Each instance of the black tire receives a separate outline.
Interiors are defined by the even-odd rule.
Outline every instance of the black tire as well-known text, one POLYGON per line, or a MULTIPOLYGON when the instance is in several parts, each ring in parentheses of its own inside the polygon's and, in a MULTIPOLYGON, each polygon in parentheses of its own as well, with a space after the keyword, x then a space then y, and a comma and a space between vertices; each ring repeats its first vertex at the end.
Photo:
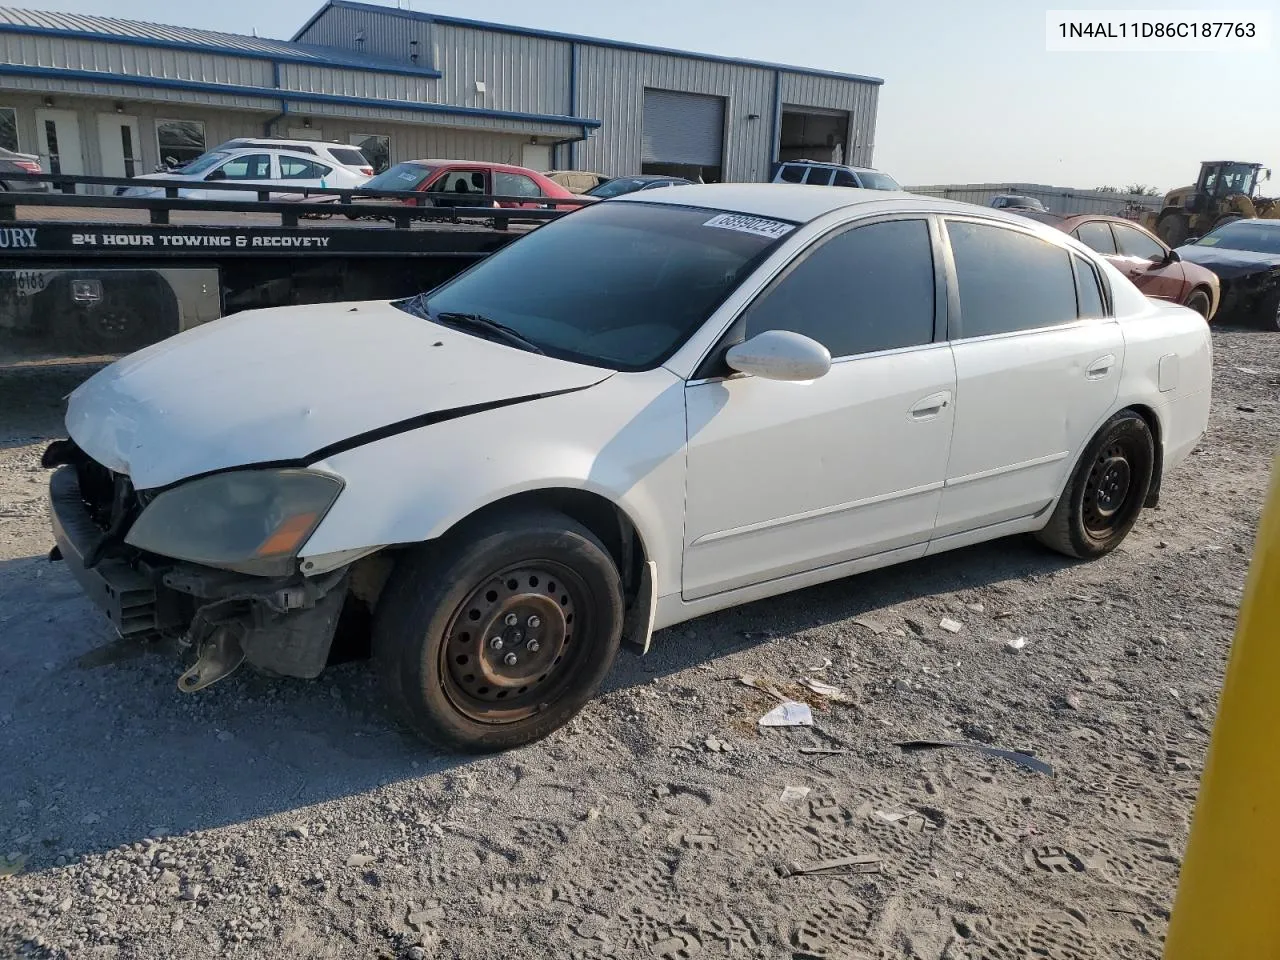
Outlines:
POLYGON ((1261 300, 1255 315, 1256 320, 1261 328, 1270 332, 1280 332, 1280 288, 1273 291, 1261 300))
POLYGON ((1194 310, 1207 320, 1209 317, 1209 312, 1212 307, 1212 301, 1209 293, 1202 289, 1197 288, 1190 293, 1184 305, 1194 310))
POLYGON ((442 748, 469 753, 503 750, 536 741, 564 725, 594 696, 618 652, 624 612, 620 576, 608 551, 590 531, 567 516, 548 510, 503 513, 466 525, 441 540, 408 552, 399 559, 379 602, 373 629, 373 657, 392 707, 415 733, 442 748))
POLYGON ((1151 431, 1143 418, 1133 411, 1125 410, 1114 415, 1098 432, 1083 453, 1047 525, 1037 533, 1037 538, 1049 548, 1078 559, 1093 559, 1106 555, 1119 545, 1135 524, 1149 491, 1155 462, 1155 448, 1151 431))
POLYGON ((1177 247, 1184 243, 1189 235, 1189 225, 1185 216, 1175 212, 1170 212, 1162 215, 1157 224, 1157 235, 1170 247, 1177 247))

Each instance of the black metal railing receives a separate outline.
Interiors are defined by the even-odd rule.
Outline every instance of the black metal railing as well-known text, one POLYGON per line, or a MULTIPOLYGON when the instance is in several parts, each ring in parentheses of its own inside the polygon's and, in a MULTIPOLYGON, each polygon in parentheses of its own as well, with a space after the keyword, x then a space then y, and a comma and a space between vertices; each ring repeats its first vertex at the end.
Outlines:
POLYGON ((282 227, 297 227, 299 220, 343 215, 356 219, 388 220, 401 229, 408 229, 414 221, 490 220, 501 229, 514 222, 541 223, 596 201, 589 197, 558 198, 475 194, 449 194, 328 187, 290 187, 253 182, 190 182, 40 173, 2 173, 0 181, 51 184, 50 192, 0 191, 0 221, 15 221, 17 206, 38 207, 148 210, 152 224, 169 225, 171 212, 220 212, 280 214, 282 227), (80 186, 135 187, 164 190, 163 198, 78 193, 80 186), (257 200, 224 200, 184 198, 179 191, 196 189, 211 192, 256 192, 257 200))

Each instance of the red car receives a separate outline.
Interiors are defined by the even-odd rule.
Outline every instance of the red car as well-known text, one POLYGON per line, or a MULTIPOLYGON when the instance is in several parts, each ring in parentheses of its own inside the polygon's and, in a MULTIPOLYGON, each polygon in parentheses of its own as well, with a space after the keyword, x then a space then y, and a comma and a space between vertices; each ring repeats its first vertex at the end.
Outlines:
POLYGON ((1220 287, 1218 276, 1208 269, 1184 260, 1154 235, 1133 221, 1119 217, 1091 214, 1068 216, 1018 211, 1023 215, 1048 223, 1069 234, 1102 255, 1126 276, 1148 297, 1179 303, 1194 309, 1208 320, 1213 318, 1219 305, 1220 287))
POLYGON ((582 199, 569 190, 539 173, 520 166, 485 162, 423 159, 398 163, 363 184, 363 189, 427 192, 436 206, 475 206, 475 196, 529 197, 528 201, 500 202, 497 207, 526 208, 542 206, 539 198, 582 199))

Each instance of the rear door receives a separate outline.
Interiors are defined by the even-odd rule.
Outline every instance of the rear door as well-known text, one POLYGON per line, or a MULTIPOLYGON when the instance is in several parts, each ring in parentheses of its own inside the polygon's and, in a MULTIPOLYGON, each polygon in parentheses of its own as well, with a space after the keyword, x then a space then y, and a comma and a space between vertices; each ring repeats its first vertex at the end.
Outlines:
POLYGON ((479 202, 478 197, 493 194, 491 172, 487 167, 445 168, 432 179, 426 189, 435 205, 448 207, 467 206, 476 206, 479 202))
POLYGON ((493 175, 494 195, 500 196, 526 198, 518 202, 500 202, 501 207, 527 208, 543 206, 537 201, 544 196, 543 189, 531 178, 521 174, 496 170, 493 175))
POLYGON ((205 199, 218 200, 253 201, 257 199, 261 185, 269 185, 278 176, 271 153, 239 154, 228 160, 205 176, 205 181, 232 184, 244 184, 244 191, 218 190, 198 191, 205 199))
MULTIPOLYGON (((333 168, 313 157, 287 154, 280 154, 278 158, 279 168, 279 178, 282 184, 288 187, 300 189, 345 185, 331 183, 330 178, 333 174, 333 168)), ((301 194, 289 192, 280 195, 280 199, 303 199, 301 194)))
POLYGON ((1124 351, 1122 332, 1104 303, 1101 282, 1089 261, 1064 247, 1016 225, 972 218, 947 217, 955 323, 950 332, 957 376, 954 435, 936 531, 937 538, 1034 515, 1048 507, 1062 489, 1076 454, 1115 401, 1124 351))

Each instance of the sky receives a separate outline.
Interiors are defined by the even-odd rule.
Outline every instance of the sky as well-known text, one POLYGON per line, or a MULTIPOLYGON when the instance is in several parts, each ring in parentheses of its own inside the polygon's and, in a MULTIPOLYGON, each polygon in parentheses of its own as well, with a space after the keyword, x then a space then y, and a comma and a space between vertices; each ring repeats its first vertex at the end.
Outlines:
MULTIPOLYGON (((905 184, 1028 182, 1085 188, 1140 183, 1166 189, 1193 181, 1203 159, 1259 161, 1280 171, 1280 136, 1276 92, 1280 87, 1280 38, 1264 53, 1046 53, 1045 14, 1048 9, 1094 9, 1104 6, 1060 0, 856 0, 597 0, 561 3, 520 0, 410 0, 415 10, 676 48, 883 77, 873 163, 905 184)), ((288 39, 324 0, 224 0, 207 4, 176 4, 169 0, 6 0, 10 5, 103 15, 288 39)), ((1128 0, 1123 9, 1269 10, 1280 31, 1279 0, 1204 0, 1151 4, 1128 0)))

